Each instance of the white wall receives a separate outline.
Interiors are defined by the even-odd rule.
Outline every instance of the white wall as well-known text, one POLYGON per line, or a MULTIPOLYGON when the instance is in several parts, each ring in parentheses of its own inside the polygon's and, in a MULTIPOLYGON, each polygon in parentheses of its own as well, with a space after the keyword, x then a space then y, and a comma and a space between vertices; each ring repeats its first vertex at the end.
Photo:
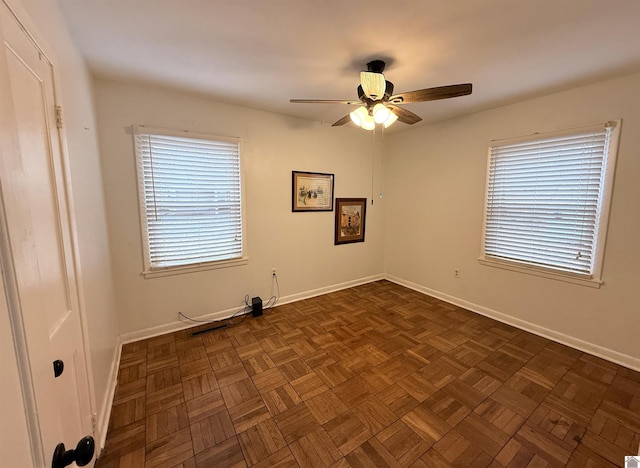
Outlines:
POLYGON ((333 128, 328 125, 220 103, 146 87, 97 80, 95 84, 101 152, 118 303, 123 333, 133 332, 177 322, 179 310, 192 317, 224 311, 241 306, 245 295, 262 297, 265 301, 271 294, 271 268, 277 268, 281 296, 288 297, 382 274, 382 203, 368 206, 365 243, 334 246, 334 212, 291 212, 291 170, 335 173, 335 197, 370 197, 373 148, 372 133, 352 128, 333 128), (147 279, 140 276, 143 268, 133 140, 130 130, 132 124, 139 124, 243 138, 248 265, 147 279))
POLYGON ((423 291, 430 291, 488 313, 501 314, 514 323, 528 322, 536 330, 636 367, 640 367, 638 340, 640 332, 640 182, 640 75, 636 74, 472 115, 390 135, 385 155, 387 184, 386 191, 385 272, 423 291), (480 256, 487 154, 489 140, 562 129, 584 124, 602 122, 618 118, 623 120, 603 273, 604 285, 597 289, 481 265, 476 260, 480 256), (460 269, 460 279, 453 278, 454 267, 460 269))
POLYGON ((94 391, 99 419, 104 417, 104 405, 110 384, 109 380, 111 367, 119 334, 111 270, 103 191, 90 77, 82 60, 71 41, 57 4, 54 0, 9 0, 36 39, 54 62, 57 85, 60 92, 64 118, 63 136, 68 151, 73 213, 76 222, 75 229, 77 240, 77 262, 81 305, 86 315, 94 391))

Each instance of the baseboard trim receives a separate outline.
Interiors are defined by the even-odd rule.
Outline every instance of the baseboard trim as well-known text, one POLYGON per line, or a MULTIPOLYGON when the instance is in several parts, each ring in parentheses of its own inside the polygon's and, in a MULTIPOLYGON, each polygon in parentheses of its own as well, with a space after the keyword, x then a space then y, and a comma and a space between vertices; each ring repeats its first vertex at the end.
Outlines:
MULTIPOLYGON (((379 274, 328 286, 282 297, 278 301, 277 305, 282 305, 353 287, 384 279, 386 278, 383 274, 379 274)), ((124 344, 142 340, 169 333, 171 333, 195 326, 198 323, 191 323, 175 321, 170 323, 158 326, 127 333, 120 335, 120 343, 124 344)), ((209 321, 223 320, 229 318, 245 308, 243 306, 215 312, 201 316, 195 317, 196 320, 209 321)))
POLYGON ((312 290, 297 294, 286 296, 280 299, 277 305, 282 305, 295 302, 306 299, 312 298, 321 295, 326 294, 372 282, 381 280, 386 278, 382 273, 378 275, 374 275, 338 284, 312 290))
MULTIPOLYGON (((167 334, 193 327, 198 324, 194 322, 189 322, 175 321, 169 323, 136 331, 122 334, 120 337, 122 344, 126 344, 167 334)), ((238 312, 242 311, 245 307, 237 307, 232 309, 228 309, 194 317, 195 320, 206 321, 214 321, 223 320, 229 318, 238 312)))
POLYGON ((96 459, 105 446, 110 418, 117 382, 118 372, 122 348, 122 343, 119 336, 117 339, 108 379, 109 387, 104 397, 98 419, 98 452, 96 459))
POLYGON ((640 359, 576 338, 514 317, 480 305, 417 284, 392 275, 385 275, 387 280, 468 310, 483 315, 501 322, 571 347, 634 370, 640 372, 640 359))

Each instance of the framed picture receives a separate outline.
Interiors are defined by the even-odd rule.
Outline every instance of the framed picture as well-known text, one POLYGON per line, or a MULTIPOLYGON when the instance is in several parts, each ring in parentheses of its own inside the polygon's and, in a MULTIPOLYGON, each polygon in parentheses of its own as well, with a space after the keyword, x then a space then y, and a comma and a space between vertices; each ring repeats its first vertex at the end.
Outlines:
POLYGON ((292 212, 309 211, 333 211, 333 203, 334 175, 332 174, 292 171, 292 212))
POLYGON ((364 242, 366 213, 366 198, 336 198, 335 229, 335 245, 342 244, 360 242, 364 242))

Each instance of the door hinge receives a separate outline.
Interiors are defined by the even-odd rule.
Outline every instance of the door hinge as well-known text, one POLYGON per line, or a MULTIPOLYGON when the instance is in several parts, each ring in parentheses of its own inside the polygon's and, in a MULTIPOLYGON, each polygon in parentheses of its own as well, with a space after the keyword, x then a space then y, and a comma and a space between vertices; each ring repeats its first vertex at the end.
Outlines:
POLYGON ((97 436, 98 432, 98 428, 97 415, 96 413, 92 413, 91 418, 92 435, 95 436, 97 436))
POLYGON ((55 114, 56 126, 58 129, 62 129, 63 127, 62 113, 62 109, 61 106, 57 105, 55 107, 55 114))

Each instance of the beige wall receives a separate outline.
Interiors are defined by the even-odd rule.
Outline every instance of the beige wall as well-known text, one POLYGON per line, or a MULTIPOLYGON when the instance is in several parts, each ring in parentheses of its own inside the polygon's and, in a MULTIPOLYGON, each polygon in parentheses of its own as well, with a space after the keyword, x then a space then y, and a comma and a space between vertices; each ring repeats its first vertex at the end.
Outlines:
POLYGON ((265 301, 271 294, 271 268, 277 268, 281 296, 289 298, 382 273, 382 203, 368 206, 365 243, 334 246, 334 212, 291 213, 291 170, 335 173, 335 197, 370 197, 373 150, 373 134, 352 128, 333 128, 328 125, 220 103, 151 88, 98 80, 95 84, 101 149, 115 278, 123 333, 133 332, 177 322, 179 310, 192 317, 224 311, 241 306, 245 295, 262 297, 265 301), (226 136, 237 136, 243 138, 248 265, 149 279, 140 276, 143 268, 133 141, 130 130, 133 123, 226 136))
POLYGON ((385 220, 385 272, 415 287, 495 315, 504 314, 504 318, 597 353, 640 367, 640 352, 637 343, 640 330, 640 182, 640 75, 637 74, 391 135, 385 152, 387 216, 385 220), (480 254, 487 153, 489 140, 567 128, 618 118, 623 120, 603 273, 604 285, 597 289, 481 265, 477 261, 480 254), (460 269, 460 279, 453 278, 454 268, 460 269))
POLYGON ((86 317, 93 377, 93 384, 99 421, 104 418, 110 381, 110 372, 119 333, 112 280, 105 209, 99 159, 91 83, 86 67, 71 41, 57 4, 54 0, 9 0, 10 5, 14 6, 23 21, 54 62, 57 85, 60 92, 64 118, 64 142, 67 148, 71 181, 72 206, 77 238, 77 256, 76 260, 81 297, 80 301, 86 317))

